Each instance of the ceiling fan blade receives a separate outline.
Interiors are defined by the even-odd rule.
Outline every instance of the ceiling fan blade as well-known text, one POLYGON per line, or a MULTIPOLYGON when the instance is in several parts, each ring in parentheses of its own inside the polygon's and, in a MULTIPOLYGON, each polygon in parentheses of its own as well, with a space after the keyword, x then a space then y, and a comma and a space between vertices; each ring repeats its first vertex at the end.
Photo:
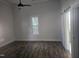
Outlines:
POLYGON ((29 6, 29 7, 33 5, 27 4, 22 4, 22 1, 21 3, 22 0, 19 0, 18 8, 19 7, 29 6))
POLYGON ((33 6, 28 4, 27 4, 23 4, 23 6, 33 6))

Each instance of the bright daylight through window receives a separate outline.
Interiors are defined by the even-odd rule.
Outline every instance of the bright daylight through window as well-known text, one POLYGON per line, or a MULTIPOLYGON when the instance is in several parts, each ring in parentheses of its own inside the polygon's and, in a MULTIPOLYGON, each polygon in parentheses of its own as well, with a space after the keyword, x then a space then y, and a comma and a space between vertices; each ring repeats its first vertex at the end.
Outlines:
POLYGON ((38 17, 32 17, 32 27, 33 33, 34 35, 38 35, 39 34, 38 27, 38 23, 39 25, 38 21, 38 17))

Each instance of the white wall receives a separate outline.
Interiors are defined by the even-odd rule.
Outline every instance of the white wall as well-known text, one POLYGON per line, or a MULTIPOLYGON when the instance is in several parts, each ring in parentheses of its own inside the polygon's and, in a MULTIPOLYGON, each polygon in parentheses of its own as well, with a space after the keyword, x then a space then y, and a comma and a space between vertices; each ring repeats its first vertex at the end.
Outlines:
POLYGON ((61 7, 62 11, 63 11, 70 6, 74 5, 75 4, 79 3, 79 0, 61 0, 61 1, 62 6, 61 4, 62 8, 61 7))
POLYGON ((13 28, 13 19, 12 10, 9 4, 6 2, 2 0, 3 1, 0 0, 0 47, 5 45, 9 43, 14 41, 14 37, 13 28))
POLYGON ((61 0, 62 6, 62 11, 63 11, 70 6, 75 3, 76 0, 61 0))
POLYGON ((68 11, 68 9, 65 13, 64 10, 65 10, 71 6, 73 6, 71 5, 75 3, 75 0, 61 0, 61 8, 62 6, 61 10, 62 14, 61 16, 62 24, 61 22, 62 28, 62 40, 63 46, 64 46, 66 50, 70 51, 68 45, 69 47, 68 42, 69 40, 67 38, 67 29, 66 31, 67 28, 66 27, 67 23, 66 25, 67 15, 66 15, 68 11))
MULTIPOLYGON (((75 30, 77 29, 78 30, 78 27, 75 27, 79 25, 78 24, 74 22, 79 22, 77 21, 79 20, 75 17, 78 17, 78 13, 77 15, 78 11, 76 7, 76 11, 75 9, 73 9, 75 12, 70 11, 72 12, 71 15, 71 21, 74 23, 70 23, 75 26, 70 27, 72 28, 71 32, 72 30, 71 34, 72 32, 71 37, 72 35, 71 40, 71 47, 72 49, 71 48, 72 56, 73 57, 78 57, 79 56, 78 47, 78 40, 77 33, 79 32, 75 30), (75 16, 75 15, 76 15, 77 16, 75 16), (76 24, 77 24, 77 25, 76 26, 76 24)), ((63 14, 61 15, 62 17, 65 16, 66 17, 64 12, 63 11, 67 8, 71 6, 72 6, 72 7, 78 3, 79 3, 79 0, 62 0, 62 10, 63 14)), ((67 48, 67 44, 65 44, 69 42, 65 40, 68 40, 66 39, 62 39, 63 45, 65 48, 65 49, 69 49, 67 48)), ((65 38, 65 37, 64 34, 65 35, 64 31, 61 32, 63 32, 63 38, 65 38)), ((61 20, 65 20, 67 19, 63 19, 61 20)), ((64 25, 63 29, 65 27, 64 25)), ((63 21, 63 23, 64 23, 64 22, 63 21)))
POLYGON ((19 40, 23 40, 30 41, 28 40, 35 41, 61 41, 61 27, 60 12, 60 8, 61 10, 60 5, 60 1, 58 0, 49 0, 49 1, 41 3, 35 4, 34 3, 32 7, 24 7, 24 8, 20 10, 17 8, 15 8, 15 14, 16 12, 15 17, 16 18, 14 22, 15 22, 15 29, 16 39, 19 40), (31 17, 35 17, 33 16, 38 16, 39 22, 39 35, 33 35, 32 33, 31 18, 31 17))

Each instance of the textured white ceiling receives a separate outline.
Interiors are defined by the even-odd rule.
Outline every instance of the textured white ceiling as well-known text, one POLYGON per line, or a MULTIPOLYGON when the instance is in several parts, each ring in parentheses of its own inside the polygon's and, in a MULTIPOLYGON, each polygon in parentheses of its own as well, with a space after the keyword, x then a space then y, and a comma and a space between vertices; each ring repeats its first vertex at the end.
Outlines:
MULTIPOLYGON (((38 3, 47 1, 49 0, 22 0, 22 3, 25 3, 29 4, 34 3, 38 3)), ((15 4, 19 3, 19 0, 7 0, 10 2, 15 4)))

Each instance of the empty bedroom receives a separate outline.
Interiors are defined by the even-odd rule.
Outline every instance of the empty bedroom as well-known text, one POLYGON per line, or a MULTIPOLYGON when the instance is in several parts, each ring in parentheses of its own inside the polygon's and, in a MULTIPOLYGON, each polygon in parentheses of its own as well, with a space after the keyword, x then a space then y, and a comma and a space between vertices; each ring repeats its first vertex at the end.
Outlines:
MULTIPOLYGON (((72 56, 71 52, 72 46, 71 46, 72 44, 70 40, 71 38, 69 37, 71 37, 68 29, 70 28, 70 24, 68 20, 70 20, 69 15, 71 14, 67 13, 66 17, 68 15, 67 19, 65 18, 64 17, 65 21, 62 21, 62 18, 64 14, 63 13, 63 9, 65 13, 65 11, 69 8, 67 7, 68 8, 66 10, 66 6, 68 6, 70 5, 67 4, 71 4, 71 3, 67 3, 72 1, 61 0, 0 0, 0 58, 67 58, 72 57, 71 54, 72 56), (65 22, 66 20, 67 22, 67 23, 65 22), (67 36, 68 35, 70 36, 67 36)), ((72 3, 73 5, 73 2, 76 2, 74 1, 73 0, 72 3)), ((76 52, 72 52, 73 54, 76 52)))

